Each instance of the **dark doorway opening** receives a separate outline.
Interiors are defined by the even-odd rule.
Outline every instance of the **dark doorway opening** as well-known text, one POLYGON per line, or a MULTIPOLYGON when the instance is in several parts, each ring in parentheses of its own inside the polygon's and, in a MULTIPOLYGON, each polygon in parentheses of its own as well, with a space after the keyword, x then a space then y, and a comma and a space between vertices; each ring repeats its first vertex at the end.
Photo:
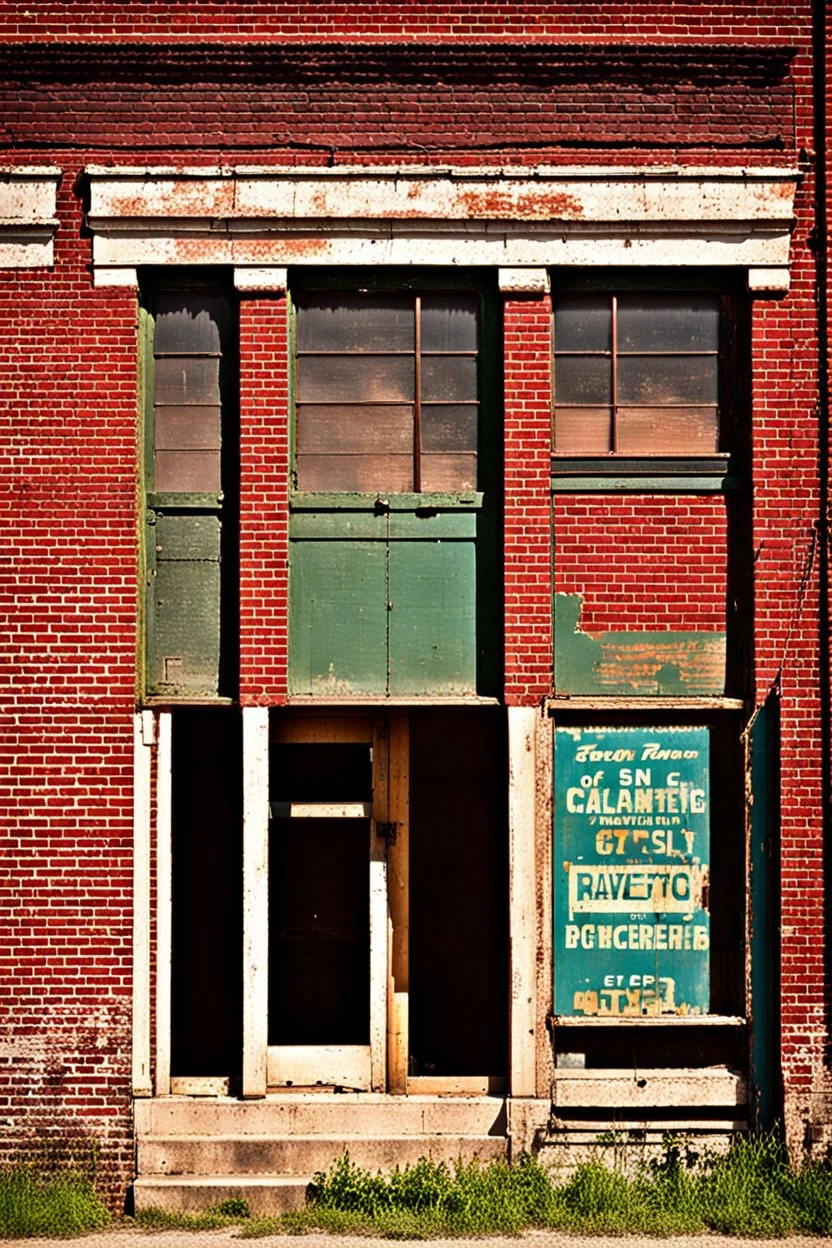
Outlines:
POLYGON ((508 1067, 508 886, 507 729, 505 711, 500 708, 464 709, 413 709, 410 724, 410 1073, 418 1076, 505 1075, 508 1067))
POLYGON ((242 1039, 242 738, 240 713, 230 708, 178 708, 172 712, 172 932, 171 1073, 175 1076, 238 1076, 241 1071, 242 1039))

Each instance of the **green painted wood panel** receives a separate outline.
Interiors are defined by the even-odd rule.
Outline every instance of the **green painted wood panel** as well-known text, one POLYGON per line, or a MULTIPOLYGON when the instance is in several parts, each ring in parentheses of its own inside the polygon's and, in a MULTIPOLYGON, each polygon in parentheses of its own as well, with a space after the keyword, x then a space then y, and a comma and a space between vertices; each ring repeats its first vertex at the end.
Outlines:
POLYGON ((391 541, 389 564, 389 693, 395 696, 439 694, 452 695, 472 695, 476 693, 476 549, 474 541, 391 541))
POLYGON ((315 694, 321 696, 349 696, 353 694, 385 694, 387 683, 387 636, 386 581, 387 547, 386 542, 309 540, 292 542, 290 558, 289 646, 289 689, 292 694, 315 694))
POLYGON ((155 516, 155 523, 148 525, 148 546, 152 546, 153 560, 149 561, 147 691, 150 695, 178 697, 215 697, 219 690, 220 646, 220 540, 221 524, 219 516, 191 515, 155 516))

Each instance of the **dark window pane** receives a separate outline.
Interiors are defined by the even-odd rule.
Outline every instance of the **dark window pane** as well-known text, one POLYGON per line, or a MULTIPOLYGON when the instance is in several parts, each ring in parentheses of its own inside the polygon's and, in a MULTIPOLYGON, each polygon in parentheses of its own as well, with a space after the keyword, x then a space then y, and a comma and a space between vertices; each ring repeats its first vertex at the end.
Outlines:
POLYGON ((220 409, 216 407, 157 407, 155 411, 155 440, 157 449, 171 450, 182 449, 215 449, 220 447, 220 409))
POLYGON ((477 485, 477 463, 475 454, 433 454, 429 453, 422 456, 421 465, 421 486, 423 491, 441 491, 474 490, 477 485))
POLYGON ((321 293, 303 296, 297 307, 297 348, 300 353, 311 351, 413 351, 415 344, 415 315, 413 298, 354 294, 321 293))
POLYGON ((588 294, 562 296, 558 298, 555 311, 555 351, 607 351, 611 349, 611 296, 588 294))
POLYGON ((611 360, 603 357, 567 357, 557 358, 555 368, 555 394, 558 405, 575 405, 579 404, 598 405, 612 402, 611 360))
POLYGON ((612 414, 610 408, 581 408, 575 409, 558 407, 555 414, 554 431, 554 449, 556 453, 569 454, 584 453, 588 454, 608 452, 612 450, 612 414))
POLYGON ((422 356, 422 399, 426 402, 435 401, 440 402, 475 401, 477 397, 477 361, 475 356, 422 356))
POLYGON ((298 396, 301 403, 325 403, 412 401, 415 396, 415 360, 411 356, 358 355, 354 356, 301 356, 298 360, 298 396))
POLYGON ((406 455, 298 455, 296 463, 297 485, 298 490, 319 491, 350 491, 361 492, 394 491, 407 492, 413 490, 413 453, 406 455))
POLYGON ((715 407, 677 409, 669 408, 625 408, 619 410, 617 419, 618 439, 618 452, 626 454, 710 454, 718 449, 718 413, 715 407))
POLYGON ((298 453, 391 452, 411 453, 413 448, 414 428, 413 407, 409 404, 400 406, 386 405, 327 406, 299 405, 297 411, 297 428, 296 441, 298 453))
POLYGON ((155 491, 160 492, 177 492, 214 493, 220 491, 220 457, 217 451, 173 451, 157 450, 155 457, 155 491))
POLYGON ((454 451, 477 451, 477 424, 478 408, 474 404, 465 406, 435 405, 423 405, 421 422, 422 434, 422 447, 425 452, 454 451))
POLYGON ((475 295, 455 294, 427 295, 422 297, 421 342, 423 352, 456 351, 476 352, 478 344, 478 315, 479 301, 475 295))
POLYGON ((219 374, 219 360, 214 357, 174 357, 158 358, 155 363, 155 385, 154 394, 156 405, 187 405, 191 404, 220 405, 219 374))
POLYGON ((618 400, 620 404, 643 406, 686 403, 702 405, 717 404, 718 362, 716 356, 632 356, 619 358, 618 375, 618 400))
POLYGON ((163 292, 157 295, 155 302, 155 321, 154 350, 160 353, 183 352, 196 352, 215 353, 220 351, 220 300, 217 295, 206 292, 163 292))
POLYGON ((718 349, 719 327, 719 301, 714 295, 621 295, 618 302, 618 351, 641 351, 676 352, 718 349))

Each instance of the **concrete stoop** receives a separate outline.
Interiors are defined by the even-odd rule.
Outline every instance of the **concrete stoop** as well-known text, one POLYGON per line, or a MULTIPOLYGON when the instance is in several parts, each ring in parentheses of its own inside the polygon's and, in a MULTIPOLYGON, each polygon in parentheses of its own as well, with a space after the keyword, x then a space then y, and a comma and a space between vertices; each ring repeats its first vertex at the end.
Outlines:
POLYGON ((273 1214, 302 1206, 314 1173, 326 1169, 346 1151, 356 1164, 372 1171, 411 1164, 424 1157, 439 1161, 504 1158, 507 1154, 506 1102, 500 1097, 388 1097, 369 1094, 299 1093, 246 1102, 229 1098, 206 1099, 174 1097, 136 1103, 137 1169, 134 1191, 136 1209, 160 1208, 170 1211, 198 1211, 232 1198, 245 1198, 252 1212, 273 1214))

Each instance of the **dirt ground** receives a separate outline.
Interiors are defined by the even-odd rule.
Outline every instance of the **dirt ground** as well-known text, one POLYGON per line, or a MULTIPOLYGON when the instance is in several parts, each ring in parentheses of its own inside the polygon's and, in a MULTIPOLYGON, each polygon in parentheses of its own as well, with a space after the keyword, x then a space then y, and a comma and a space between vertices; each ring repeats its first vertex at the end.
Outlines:
MULTIPOLYGON (((532 1231, 516 1238, 489 1237, 487 1244, 494 1248, 625 1248, 652 1242, 658 1248, 738 1248, 744 1245, 755 1248, 817 1248, 830 1242, 823 1237, 793 1236, 786 1239, 755 1239, 750 1241, 712 1234, 668 1237, 652 1241, 643 1236, 578 1236, 556 1232, 532 1231)), ((131 1227, 94 1233, 82 1238, 83 1248, 242 1248, 237 1227, 213 1231, 144 1231, 131 1227)), ((307 1234, 302 1236, 276 1236, 249 1241, 253 1247, 260 1242, 270 1248, 391 1248, 392 1241, 366 1237, 331 1236, 324 1234, 307 1234)), ((426 1248, 483 1248, 483 1239, 426 1240, 426 1248)), ((36 1248, 67 1248, 67 1239, 38 1239, 36 1248)), ((23 1241, 0 1240, 0 1244, 18 1244, 23 1241)))

